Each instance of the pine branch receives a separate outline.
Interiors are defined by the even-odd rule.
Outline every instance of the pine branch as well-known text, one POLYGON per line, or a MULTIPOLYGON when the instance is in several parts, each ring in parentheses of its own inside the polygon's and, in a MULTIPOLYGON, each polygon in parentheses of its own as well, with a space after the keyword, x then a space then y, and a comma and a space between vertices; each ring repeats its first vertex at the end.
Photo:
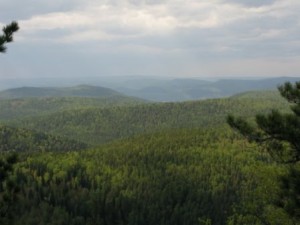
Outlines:
POLYGON ((0 53, 5 53, 7 48, 6 48, 5 44, 11 42, 13 42, 13 34, 19 30, 19 26, 17 22, 13 21, 12 23, 6 26, 2 29, 3 33, 4 34, 0 36, 0 53))

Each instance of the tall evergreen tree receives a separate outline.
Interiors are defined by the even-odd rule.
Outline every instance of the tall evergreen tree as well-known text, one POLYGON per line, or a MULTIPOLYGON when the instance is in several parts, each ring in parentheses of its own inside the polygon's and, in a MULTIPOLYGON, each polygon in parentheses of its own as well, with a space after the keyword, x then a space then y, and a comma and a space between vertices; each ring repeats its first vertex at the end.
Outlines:
POLYGON ((3 33, 0 37, 0 53, 5 53, 7 48, 6 48, 5 44, 13 41, 13 34, 20 29, 17 22, 13 21, 8 25, 4 27, 3 28, 3 33))
MULTIPOLYGON (((0 224, 10 224, 9 219, 10 215, 10 211, 12 206, 16 200, 16 195, 19 189, 13 180, 10 179, 10 176, 13 171, 13 165, 17 162, 17 157, 16 153, 11 155, 6 157, 6 158, 0 155, 0 224)), ((19 30, 18 22, 13 21, 2 29, 3 33, 0 37, 0 53, 5 53, 7 48, 6 48, 5 44, 13 41, 13 34, 19 30)))
POLYGON ((291 113, 282 113, 274 109, 269 115, 256 115, 256 125, 251 124, 243 119, 228 115, 227 120, 228 124, 233 128, 237 130, 249 140, 264 145, 269 153, 278 163, 286 165, 289 171, 289 173, 282 178, 281 196, 277 203, 286 210, 286 212, 292 216, 298 223, 300 219, 300 81, 293 84, 288 82, 278 87, 280 93, 291 105, 291 113))

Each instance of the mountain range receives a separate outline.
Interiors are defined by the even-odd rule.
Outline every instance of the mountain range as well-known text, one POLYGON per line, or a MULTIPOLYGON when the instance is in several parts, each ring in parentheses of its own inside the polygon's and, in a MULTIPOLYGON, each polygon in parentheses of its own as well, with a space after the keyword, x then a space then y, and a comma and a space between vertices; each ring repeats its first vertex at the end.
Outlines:
POLYGON ((228 97, 242 92, 260 90, 275 90, 277 86, 287 81, 294 82, 299 81, 300 77, 281 77, 277 78, 273 78, 254 80, 230 79, 226 79, 211 81, 196 79, 183 79, 161 80, 152 80, 151 82, 145 83, 141 78, 139 84, 133 79, 133 83, 136 82, 136 85, 131 85, 117 86, 109 86, 120 92, 130 96, 138 96, 141 98, 149 100, 162 102, 169 101, 181 101, 202 99, 215 98, 228 97))
POLYGON ((275 90, 277 86, 287 81, 294 82, 299 81, 300 77, 282 77, 259 79, 232 79, 206 80, 195 78, 162 78, 140 77, 110 77, 88 78, 85 80, 62 81, 54 80, 47 82, 56 88, 44 87, 45 84, 37 81, 30 83, 39 87, 29 87, 26 85, 23 87, 10 89, 0 92, 0 98, 14 98, 37 97, 71 97, 93 97, 97 98, 101 97, 124 96, 124 95, 157 102, 171 102, 192 100, 227 97, 243 92, 259 90, 275 90), (73 87, 61 87, 71 85, 73 87), (85 83, 88 85, 81 85, 85 83))

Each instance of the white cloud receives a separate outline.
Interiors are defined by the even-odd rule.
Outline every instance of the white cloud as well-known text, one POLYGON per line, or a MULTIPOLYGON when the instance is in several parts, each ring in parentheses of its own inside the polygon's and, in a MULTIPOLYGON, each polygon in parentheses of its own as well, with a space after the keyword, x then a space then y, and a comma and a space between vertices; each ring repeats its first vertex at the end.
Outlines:
POLYGON ((86 16, 79 13, 75 13, 72 12, 68 13, 54 13, 43 15, 35 16, 28 20, 23 21, 19 21, 22 26, 24 30, 32 30, 30 31, 39 30, 48 30, 57 29, 76 28, 80 28, 80 27, 93 24, 93 22, 92 18, 86 16))
POLYGON ((118 37, 122 36, 127 37, 129 35, 133 36, 169 32, 173 27, 176 22, 175 19, 167 15, 163 12, 163 8, 155 6, 150 6, 151 9, 120 7, 109 5, 100 5, 98 6, 88 7, 81 11, 75 11, 63 13, 53 13, 42 15, 34 16, 28 20, 20 21, 20 24, 27 33, 38 33, 42 30, 63 29, 65 30, 65 35, 73 37, 77 36, 79 38, 72 38, 69 40, 80 40, 80 36, 84 42, 84 40, 95 40, 95 33, 103 33, 99 37, 100 41, 103 35, 107 37, 118 37))
POLYGON ((101 35, 96 35, 101 40, 109 38, 123 38, 151 35, 166 35, 183 28, 204 29, 214 29, 221 28, 229 24, 237 23, 242 25, 250 20, 268 18, 270 24, 272 18, 283 18, 290 15, 294 4, 298 4, 291 0, 281 1, 276 2, 270 5, 264 5, 257 7, 248 7, 247 5, 235 4, 229 2, 215 1, 178 0, 158 2, 160 1, 126 1, 121 1, 91 1, 87 1, 85 6, 80 9, 76 8, 71 11, 34 15, 29 19, 19 21, 21 25, 27 33, 34 33, 38 34, 41 30, 64 29, 65 33, 64 36, 71 36, 70 41, 87 41, 95 39, 95 33, 101 33, 101 35))
MULTIPOLYGON (((20 41, 26 42, 30 41, 51 42, 61 42, 65 44, 97 42, 104 42, 111 51, 137 51, 139 48, 150 53, 157 52, 159 48, 161 52, 172 51, 190 51, 201 57, 226 56, 227 53, 231 57, 252 56, 259 55, 274 54, 274 46, 279 52, 278 42, 290 41, 294 43, 296 38, 292 38, 291 33, 296 37, 299 32, 293 28, 294 24, 289 24, 295 20, 299 23, 298 11, 300 4, 293 0, 265 1, 265 5, 258 1, 244 1, 226 0, 214 0, 206 1, 190 0, 154 1, 122 0, 114 1, 110 0, 102 1, 88 0, 90 1, 77 1, 78 5, 64 12, 56 12, 34 15, 28 19, 20 21, 21 30, 18 36, 20 41), (135 48, 127 48, 127 46, 135 46, 135 48)), ((287 54, 292 45, 284 44, 289 47, 283 51, 287 54)))

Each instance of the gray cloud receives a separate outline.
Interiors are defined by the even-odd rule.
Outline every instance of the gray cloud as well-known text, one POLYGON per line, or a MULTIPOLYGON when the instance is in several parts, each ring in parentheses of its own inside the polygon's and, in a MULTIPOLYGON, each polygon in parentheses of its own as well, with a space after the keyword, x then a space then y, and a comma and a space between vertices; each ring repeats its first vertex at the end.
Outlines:
POLYGON ((276 2, 277 1, 279 0, 224 0, 224 2, 233 3, 247 6, 252 7, 259 7, 272 4, 276 2))
POLYGON ((0 21, 4 21, 17 20, 27 19, 35 15, 38 15, 60 11, 61 12, 65 12, 73 10, 80 7, 84 3, 80 0, 63 0, 65 1, 57 0, 48 1, 32 0, 24 0, 20 1, 12 0, 8 1, 2 0, 0 3, 1 12, 0 17, 0 21))
POLYGON ((202 74, 221 75, 222 71, 225 75, 240 74, 263 74, 270 75, 275 73, 285 75, 292 72, 300 74, 300 69, 295 63, 300 57, 300 17, 299 12, 300 4, 299 0, 270 0, 262 1, 214 0, 210 1, 186 0, 173 1, 169 0, 107 0, 103 1, 89 0, 68 0, 64 1, 54 0, 49 2, 34 0, 27 0, 21 1, 12 0, 8 1, 0 1, 0 7, 3 12, 0 16, 0 21, 2 25, 13 19, 19 20, 22 29, 16 34, 16 43, 11 44, 5 61, 0 60, 0 67, 5 68, 5 73, 13 69, 13 74, 23 73, 36 75, 61 76, 69 74, 117 75, 128 74, 174 74, 179 76, 185 74, 193 76, 202 74), (9 59, 15 62, 20 69, 16 71, 7 63, 9 59))

